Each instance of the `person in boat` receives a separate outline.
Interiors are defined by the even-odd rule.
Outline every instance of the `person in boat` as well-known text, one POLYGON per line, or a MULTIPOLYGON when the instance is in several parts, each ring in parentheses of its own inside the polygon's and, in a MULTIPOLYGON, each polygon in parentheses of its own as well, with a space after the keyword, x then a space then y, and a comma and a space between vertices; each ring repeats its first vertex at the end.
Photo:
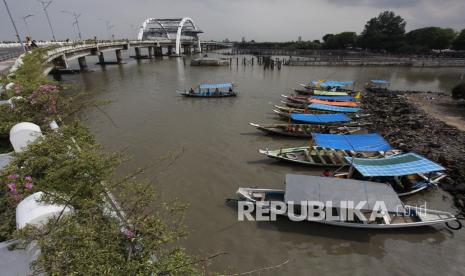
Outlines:
POLYGON ((331 170, 325 169, 323 172, 323 176, 328 177, 329 177, 333 174, 329 171, 331 170))
POLYGON ((189 92, 190 94, 194 94, 194 92, 193 88, 190 88, 189 92))
POLYGON ((230 87, 228 91, 230 93, 228 94, 233 94, 233 91, 231 87, 230 87))
POLYGON ((206 95, 209 96, 210 94, 210 89, 207 89, 207 91, 206 95))
POLYGON ((219 94, 219 90, 220 89, 216 88, 214 94, 215 95, 219 95, 220 93, 219 94))

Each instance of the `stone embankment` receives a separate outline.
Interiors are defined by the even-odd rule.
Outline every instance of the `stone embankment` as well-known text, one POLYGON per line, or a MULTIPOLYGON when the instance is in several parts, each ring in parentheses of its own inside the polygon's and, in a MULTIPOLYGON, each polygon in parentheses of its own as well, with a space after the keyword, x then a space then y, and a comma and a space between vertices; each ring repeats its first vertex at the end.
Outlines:
POLYGON ((413 151, 423 155, 447 168, 448 177, 444 179, 440 185, 441 188, 451 193, 457 206, 465 213, 465 132, 449 125, 431 116, 423 110, 418 108, 408 97, 417 93, 401 92, 391 92, 389 93, 368 93, 364 98, 362 102, 364 110, 370 114, 370 119, 373 124, 369 126, 369 130, 378 132, 390 142, 393 147, 405 151, 413 151))

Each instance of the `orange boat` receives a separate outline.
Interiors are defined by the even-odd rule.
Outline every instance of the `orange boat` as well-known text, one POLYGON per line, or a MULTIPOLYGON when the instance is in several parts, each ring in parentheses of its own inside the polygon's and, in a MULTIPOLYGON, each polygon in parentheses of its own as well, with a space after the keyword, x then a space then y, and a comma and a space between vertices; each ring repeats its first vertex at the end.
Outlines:
POLYGON ((330 105, 335 106, 355 107, 359 106, 358 105, 358 103, 350 101, 331 101, 315 99, 309 99, 309 102, 314 103, 330 105))

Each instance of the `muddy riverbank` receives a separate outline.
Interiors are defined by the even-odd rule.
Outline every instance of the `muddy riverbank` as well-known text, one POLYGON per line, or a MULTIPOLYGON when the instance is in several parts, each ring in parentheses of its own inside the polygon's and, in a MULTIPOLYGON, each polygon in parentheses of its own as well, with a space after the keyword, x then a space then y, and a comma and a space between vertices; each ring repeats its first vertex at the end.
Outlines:
MULTIPOLYGON (((369 93, 365 96, 362 103, 365 112, 371 114, 370 119, 373 124, 369 126, 370 130, 378 132, 390 142, 393 147, 406 151, 413 151, 423 155, 447 168, 448 177, 441 182, 440 187, 453 195, 455 204, 464 212, 465 208, 465 155, 465 134, 463 122, 456 118, 452 123, 448 121, 442 108, 447 108, 446 103, 452 104, 447 96, 431 93, 412 93, 394 92, 381 94, 369 93)), ((456 110, 454 111, 448 110, 448 112, 461 112, 456 110)))

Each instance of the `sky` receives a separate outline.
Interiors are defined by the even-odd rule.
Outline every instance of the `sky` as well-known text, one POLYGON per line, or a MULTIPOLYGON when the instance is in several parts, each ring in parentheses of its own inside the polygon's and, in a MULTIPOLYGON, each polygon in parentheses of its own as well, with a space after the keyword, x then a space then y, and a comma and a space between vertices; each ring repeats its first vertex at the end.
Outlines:
MULTIPOLYGON (((324 34, 348 31, 361 32, 366 22, 385 10, 392 10, 407 21, 406 31, 427 26, 451 27, 458 31, 465 28, 465 0, 287 0, 129 0, 54 0, 47 10, 57 39, 73 39, 77 37, 77 32, 71 15, 61 12, 65 10, 80 14, 79 23, 83 37, 107 39, 108 35, 105 21, 109 21, 113 26, 112 31, 117 38, 136 38, 137 29, 146 18, 177 18, 188 16, 204 31, 200 38, 207 40, 219 40, 228 39, 238 41, 244 36, 246 40, 265 41, 286 41, 297 40, 300 35, 303 40, 321 39, 324 34)), ((21 36, 24 37, 27 33, 23 17, 29 14, 34 15, 27 19, 31 36, 38 40, 51 40, 51 32, 40 4, 37 0, 6 0, 21 36)), ((0 40, 15 40, 14 30, 7 13, 4 4, 0 2, 0 40)))

